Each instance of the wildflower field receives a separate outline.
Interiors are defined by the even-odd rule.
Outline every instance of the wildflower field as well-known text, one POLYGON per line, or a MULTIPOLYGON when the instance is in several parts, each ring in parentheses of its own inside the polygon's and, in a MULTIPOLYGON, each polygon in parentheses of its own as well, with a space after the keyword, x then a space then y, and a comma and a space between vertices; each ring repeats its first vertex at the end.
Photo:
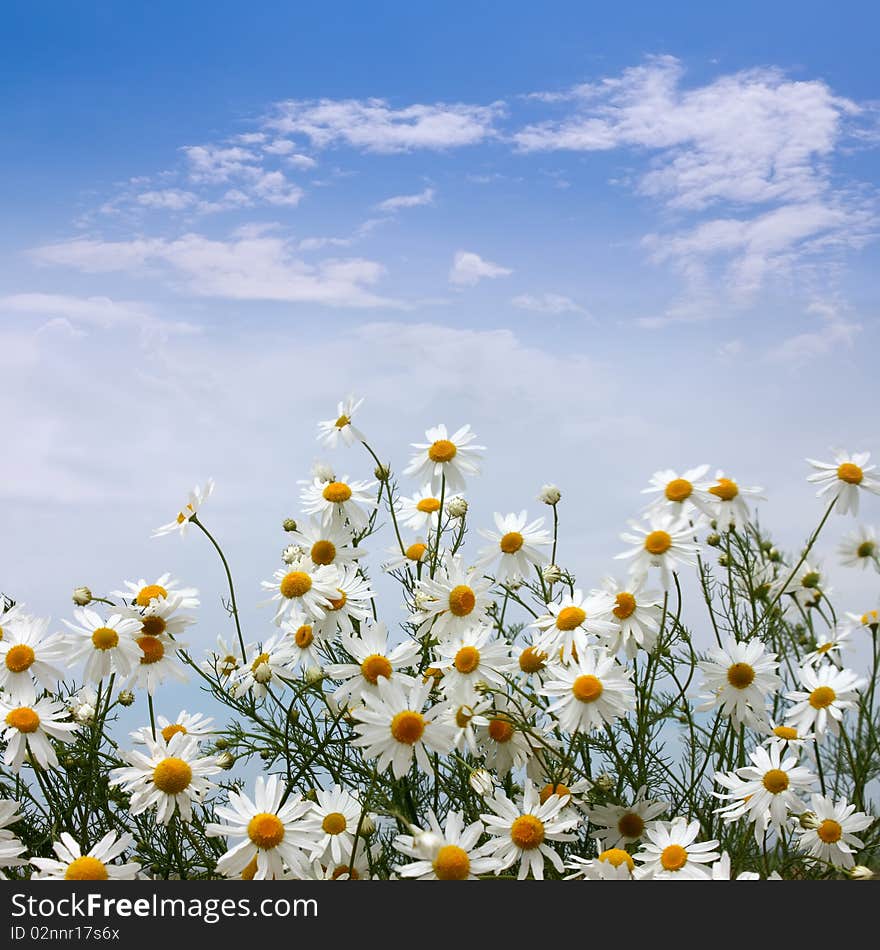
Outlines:
POLYGON ((802 550, 780 552, 753 514, 762 490, 706 466, 653 473, 602 579, 581 577, 577 565, 556 563, 565 536, 566 490, 545 484, 520 512, 480 511, 467 500, 486 450, 469 427, 434 426, 394 460, 358 428, 361 402, 349 397, 316 433, 333 460, 300 483, 300 512, 283 523, 285 545, 276 571, 264 581, 265 623, 257 630, 243 629, 238 603, 261 596, 234 586, 235 552, 221 548, 223 526, 211 520, 212 480, 197 488, 155 533, 163 544, 182 534, 218 559, 229 628, 206 653, 198 633, 199 592, 176 577, 107 580, 107 590, 78 589, 60 628, 8 594, 0 606, 0 872, 10 879, 481 879, 684 880, 872 878, 880 869, 876 796, 880 757, 877 705, 880 545, 873 529, 858 522, 860 503, 875 504, 880 485, 867 453, 839 453, 828 461, 806 460, 805 476, 817 487, 816 509, 804 513, 802 550), (843 570, 862 571, 862 603, 833 604, 813 549, 831 535, 843 570), (384 572, 400 586, 397 600, 381 602, 374 581, 384 572), (187 711, 171 710, 163 692, 187 681, 187 711), (133 704, 145 714, 134 732, 119 727, 133 704))

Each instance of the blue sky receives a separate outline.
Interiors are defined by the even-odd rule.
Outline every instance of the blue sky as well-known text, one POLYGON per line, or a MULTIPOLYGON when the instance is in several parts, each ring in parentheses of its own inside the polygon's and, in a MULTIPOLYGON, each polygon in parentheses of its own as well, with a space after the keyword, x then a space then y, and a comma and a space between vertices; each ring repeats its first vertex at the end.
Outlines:
MULTIPOLYGON (((870 4, 742 3, 732 8, 686 4, 339 4, 227 3, 78 4, 6 3, 0 62, 5 135, 0 157, 0 192, 6 225, 0 238, 0 410, 6 435, 0 507, 16 546, 5 546, 0 585, 43 612, 65 615, 74 584, 114 590, 122 580, 172 570, 209 592, 220 579, 203 549, 147 539, 192 485, 214 475, 217 528, 238 559, 247 614, 256 629, 271 618, 254 606, 284 541, 276 525, 298 508, 296 483, 320 454, 313 429, 349 391, 366 397, 363 428, 400 471, 426 426, 471 422, 490 452, 473 496, 487 526, 493 510, 533 509, 540 484, 555 480, 571 500, 569 564, 589 587, 600 580, 652 471, 710 463, 766 490, 766 520, 787 544, 798 543, 819 515, 803 456, 826 457, 830 446, 880 451, 877 417, 878 115, 875 41, 879 16, 870 4)), ((349 454, 333 464, 357 478, 370 474, 367 460, 349 454)), ((840 579, 841 591, 877 600, 862 577, 840 579)), ((222 624, 215 597, 207 594, 209 623, 222 624)))

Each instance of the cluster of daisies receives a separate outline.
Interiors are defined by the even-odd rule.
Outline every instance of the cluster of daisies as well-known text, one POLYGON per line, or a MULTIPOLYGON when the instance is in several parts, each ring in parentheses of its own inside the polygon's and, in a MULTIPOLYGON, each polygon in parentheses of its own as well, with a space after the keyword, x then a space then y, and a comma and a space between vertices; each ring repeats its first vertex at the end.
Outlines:
MULTIPOLYGON (((405 495, 352 420, 363 402, 350 398, 318 430, 325 447, 363 445, 376 463, 373 479, 354 479, 320 463, 301 487, 302 520, 284 522, 290 539, 277 570, 262 586, 274 613, 272 635, 250 642, 242 634, 231 590, 238 642, 221 639, 198 668, 232 704, 273 702, 303 681, 318 690, 341 735, 378 777, 400 782, 416 772, 441 784, 443 764, 464 764, 481 809, 478 818, 449 801, 442 815, 429 812, 420 825, 373 810, 368 792, 331 783, 306 798, 275 775, 256 777, 252 797, 211 780, 232 763, 219 755, 212 720, 182 711, 173 721, 160 717, 134 732, 109 780, 123 792, 131 815, 153 814, 158 825, 193 821, 193 807, 215 798, 205 834, 227 841, 215 871, 228 878, 360 878, 374 875, 380 828, 407 829, 387 839, 396 854, 393 877, 449 880, 504 875, 590 879, 730 879, 732 858, 693 820, 639 788, 626 801, 608 802, 615 779, 586 777, 569 759, 573 737, 605 734, 637 714, 637 663, 657 651, 667 625, 670 590, 729 534, 745 529, 760 491, 708 466, 656 472, 645 489, 648 505, 624 534, 627 575, 582 588, 556 562, 559 488, 545 484, 537 498, 554 516, 531 518, 527 511, 496 513, 474 557, 464 556, 467 481, 479 473, 482 449, 470 427, 428 429, 403 472, 413 489, 405 495), (395 540, 381 567, 402 585, 406 618, 396 632, 379 620, 363 542, 378 530, 380 517, 389 519, 395 540), (596 857, 573 855, 571 844, 592 839, 596 857), (525 622, 505 627, 506 611, 524 610, 525 622)), ((736 592, 762 608, 750 631, 723 636, 696 664, 702 678, 692 698, 748 741, 748 766, 708 773, 720 820, 750 824, 760 849, 781 838, 816 866, 870 875, 855 863, 874 818, 845 799, 824 794, 819 745, 835 736, 870 684, 842 662, 859 630, 877 638, 878 612, 844 615, 797 663, 796 688, 785 689, 778 656, 763 637, 762 623, 772 608, 795 613, 821 604, 829 592, 820 569, 804 558, 789 572, 770 553, 736 592)), ((184 639, 199 593, 165 574, 155 581, 127 582, 107 600, 84 592, 67 631, 48 634, 49 624, 14 606, 0 614, 0 709, 4 766, 17 775, 25 763, 43 769, 59 768, 56 750, 117 702, 127 706, 140 689, 152 696, 167 679, 185 680, 191 662, 184 639), (52 690, 79 663, 83 668, 84 688, 63 703, 52 690)), ((141 874, 130 836, 109 833, 83 855, 80 843, 65 831, 54 845, 57 859, 31 858, 35 876, 75 879, 132 878, 141 874)), ((840 514, 857 514, 861 491, 880 494, 868 455, 839 453, 832 463, 810 461, 819 491, 840 514)), ((840 544, 843 563, 880 570, 876 532, 862 526, 840 544)), ((0 800, 0 866, 23 865, 25 848, 9 829, 19 818, 17 802, 0 800)), ((177 515, 154 533, 158 536, 205 527, 198 516, 214 485, 194 489, 177 515)))

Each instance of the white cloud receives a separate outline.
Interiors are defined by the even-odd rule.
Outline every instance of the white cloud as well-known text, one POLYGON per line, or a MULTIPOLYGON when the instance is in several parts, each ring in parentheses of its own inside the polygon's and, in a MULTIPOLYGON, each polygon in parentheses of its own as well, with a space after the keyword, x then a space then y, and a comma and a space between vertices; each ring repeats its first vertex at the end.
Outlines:
POLYGON ((409 208, 433 204, 435 193, 433 188, 428 187, 420 193, 394 196, 386 199, 374 206, 376 210, 389 213, 393 213, 403 208, 409 208))
POLYGON ((512 269, 507 268, 483 259, 476 253, 459 250, 454 255, 453 264, 449 273, 449 282, 455 285, 464 286, 473 286, 481 279, 507 276, 513 273, 512 269))
POLYGON ((516 308, 542 313, 551 314, 573 313, 586 314, 585 309, 566 296, 554 293, 544 293, 539 295, 523 294, 512 298, 511 303, 516 308))
POLYGON ((198 195, 193 192, 179 189, 169 188, 170 189, 153 190, 137 194, 135 199, 138 204, 148 208, 163 210, 178 211, 194 207, 200 203, 198 195))
POLYGON ((303 189, 289 182, 280 171, 262 172, 252 185, 252 191, 254 195, 272 205, 291 206, 296 206, 304 194, 303 189))
POLYGON ((838 346, 852 347, 857 335, 863 328, 861 324, 848 320, 844 314, 845 307, 835 301, 815 300, 807 308, 807 313, 820 319, 820 326, 816 329, 793 335, 768 351, 767 357, 769 361, 799 365, 825 355, 838 346))
POLYGON ((213 184, 227 182, 236 177, 256 175, 259 171, 259 159, 253 151, 236 146, 228 147, 217 145, 183 146, 181 150, 185 155, 189 165, 189 177, 192 182, 213 184))

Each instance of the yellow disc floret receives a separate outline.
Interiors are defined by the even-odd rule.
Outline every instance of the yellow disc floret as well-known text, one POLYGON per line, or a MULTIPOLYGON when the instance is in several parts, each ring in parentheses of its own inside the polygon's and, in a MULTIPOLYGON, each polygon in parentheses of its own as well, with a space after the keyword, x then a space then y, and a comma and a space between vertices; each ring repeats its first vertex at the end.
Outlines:
POLYGON ((111 628, 105 627, 99 627, 94 630, 91 637, 92 642, 95 649, 103 651, 114 648, 118 645, 119 639, 117 631, 111 628))
POLYGON ((480 653, 478 649, 472 646, 464 646, 457 651, 453 662, 457 671, 463 674, 468 674, 476 670, 480 662, 480 653))
POLYGON ((514 554, 522 548, 524 543, 524 539, 521 533, 515 531, 504 534, 500 540, 499 545, 502 552, 506 554, 514 554))
POLYGON ((446 463, 452 460, 456 455, 458 450, 455 444, 449 440, 445 439, 441 439, 434 442, 428 450, 428 456, 431 461, 437 463, 446 463))
POLYGON ((275 848, 283 840, 285 833, 284 825, 277 815, 271 813, 261 812, 253 816, 248 823, 247 830, 248 837, 259 849, 264 850, 275 848))
POLYGON ((586 619, 586 612, 578 606, 568 606, 561 609, 557 614, 555 624, 557 628, 562 631, 571 631, 579 627, 586 619))
POLYGON ((625 813, 618 819, 617 828, 620 834, 627 839, 636 839, 641 837, 645 828, 645 823, 643 818, 636 812, 629 811, 625 813))
POLYGON ((770 769, 764 775, 762 781, 764 788, 772 794, 778 794, 786 790, 789 785, 789 778, 786 772, 780 769, 770 769))
POLYGON ((426 545, 420 542, 415 542, 406 548, 405 555, 409 560, 416 561, 420 561, 424 556, 427 549, 426 545))
POLYGON ((167 757, 159 762, 155 767, 153 773, 153 784, 161 791, 170 795, 176 795, 182 792, 189 786, 192 779, 192 769, 187 762, 177 757, 167 757))
POLYGON ((615 867, 619 867, 624 864, 628 867, 630 871, 634 871, 634 862, 630 854, 623 849, 617 848, 612 848, 601 852, 598 856, 598 860, 609 863, 615 867))
POLYGON ((842 826, 834 819, 824 819, 816 830, 818 837, 826 844, 832 844, 838 842, 841 838, 843 834, 842 826))
POLYGON ((344 814, 337 812, 331 812, 326 815, 322 822, 322 829, 326 834, 334 836, 338 835, 345 831, 347 827, 347 820, 344 814))
POLYGON ((314 639, 313 629, 311 625, 306 624, 299 627, 294 634, 294 640, 297 646, 301 649, 307 649, 312 643, 314 639))
POLYGON ((11 710, 6 716, 5 720, 8 725, 16 729, 21 733, 27 734, 36 732, 40 725, 40 718, 36 711, 29 707, 19 707, 11 710))
POLYGON ((670 501, 680 503, 686 500, 693 493, 693 486, 691 482, 682 478, 672 479, 666 486, 665 491, 666 498, 670 501))
POLYGON ((548 784, 539 791, 539 799, 541 804, 544 804, 551 796, 556 795, 560 797, 570 797, 571 791, 569 787, 562 783, 548 784))
POLYGON ((433 497, 427 497, 421 499, 417 502, 416 507, 419 512, 430 514, 437 512, 440 508, 440 500, 433 497))
POLYGON ((823 709, 828 707, 836 700, 836 693, 830 686, 819 686, 811 692, 809 699, 810 705, 815 709, 823 709))
POLYGON ((519 659, 519 665, 521 670, 528 674, 538 672, 544 668, 548 655, 544 652, 538 649, 533 646, 529 646, 521 652, 519 659))
POLYGON ((677 844, 672 844, 664 848, 661 854, 660 861, 663 868, 668 871, 678 871, 686 865, 688 858, 688 853, 683 847, 677 844))
POLYGON ((740 689, 744 689, 751 685, 755 677, 755 672, 752 666, 746 663, 738 662, 729 667, 727 673, 727 679, 729 684, 735 688, 740 689))
POLYGON ((21 673, 27 670, 35 662, 36 658, 34 650, 28 645, 24 644, 18 644, 11 647, 7 652, 5 658, 5 663, 8 670, 13 673, 21 673))
POLYGON ((98 859, 87 855, 78 858, 69 864, 65 872, 65 880, 107 880, 109 876, 105 865, 98 859))
POLYGON ((361 671, 364 678, 370 683, 374 685, 377 683, 379 676, 390 679, 392 675, 392 666, 389 660, 384 656, 377 654, 370 654, 361 664, 361 671))
POLYGON ((488 734, 491 739, 498 743, 503 744, 511 740, 514 734, 514 726, 510 721, 502 717, 495 717, 490 720, 488 728, 488 734))
POLYGON ((163 658, 165 650, 162 641, 156 637, 149 635, 144 635, 137 638, 137 642, 142 652, 140 663, 144 665, 148 665, 158 662, 163 658))
POLYGON ((470 860, 465 850, 456 845, 448 844, 441 847, 437 853, 432 863, 435 874, 438 880, 466 880, 470 873, 470 860))
POLYGON ((348 485, 342 482, 333 481, 325 485, 322 494, 324 499, 331 503, 338 504, 347 502, 352 497, 352 490, 348 485))
POLYGON ((725 478, 719 478, 716 485, 711 486, 707 491, 724 501, 731 501, 738 496, 739 492, 737 484, 732 480, 725 478))
POLYGON ((286 574, 280 583, 280 591, 283 597, 291 599, 305 595, 312 588, 312 579, 308 573, 301 571, 293 571, 286 574))
POLYGON ((161 734, 166 742, 167 744, 175 734, 182 734, 186 735, 187 731, 186 727, 177 723, 171 724, 161 729, 161 734))
POLYGON ((654 530, 645 537, 644 544, 645 550, 652 555, 658 556, 667 552, 672 547, 672 538, 666 531, 660 530, 654 530))
POLYGON ((155 616, 148 616, 143 618, 141 631, 143 635, 154 637, 160 636, 166 631, 167 627, 165 620, 161 617, 155 616))
POLYGON ((597 677, 588 674, 578 676, 574 681, 572 685, 572 693, 577 700, 586 703, 590 703, 594 702, 600 698, 603 692, 604 688, 601 682, 597 677))
POLYGON ((136 602, 139 607, 148 607, 152 599, 163 599, 167 598, 168 594, 167 590, 163 586, 156 584, 148 585, 141 589, 136 596, 136 602))
POLYGON ((774 727, 773 732, 776 737, 785 740, 796 740, 798 737, 797 730, 788 726, 781 725, 774 727))
POLYGON ((850 462, 846 462, 839 465, 837 471, 837 477, 842 481, 848 484, 859 485, 862 481, 864 476, 862 468, 855 464, 850 462))
POLYGON ((310 555, 313 563, 323 566, 332 564, 336 556, 336 547, 330 540, 319 540, 311 546, 310 555))
POLYGON ((629 618, 635 612, 637 605, 635 598, 630 592, 622 591, 617 594, 615 600, 615 607, 611 609, 614 616, 621 620, 629 618))
POLYGON ((515 819, 512 824, 510 832, 510 837, 513 843, 522 850, 532 850, 539 847, 543 843, 545 835, 545 827, 543 822, 534 815, 526 814, 515 819))
POLYGON ((420 740, 424 732, 426 724, 424 717, 418 712, 410 710, 404 710, 393 717, 390 730, 393 737, 398 742, 412 746, 420 740))
POLYGON ((466 616, 472 612, 476 603, 476 597, 472 588, 466 585, 457 585, 450 592, 448 600, 449 604, 449 609, 452 614, 459 617, 466 616))

